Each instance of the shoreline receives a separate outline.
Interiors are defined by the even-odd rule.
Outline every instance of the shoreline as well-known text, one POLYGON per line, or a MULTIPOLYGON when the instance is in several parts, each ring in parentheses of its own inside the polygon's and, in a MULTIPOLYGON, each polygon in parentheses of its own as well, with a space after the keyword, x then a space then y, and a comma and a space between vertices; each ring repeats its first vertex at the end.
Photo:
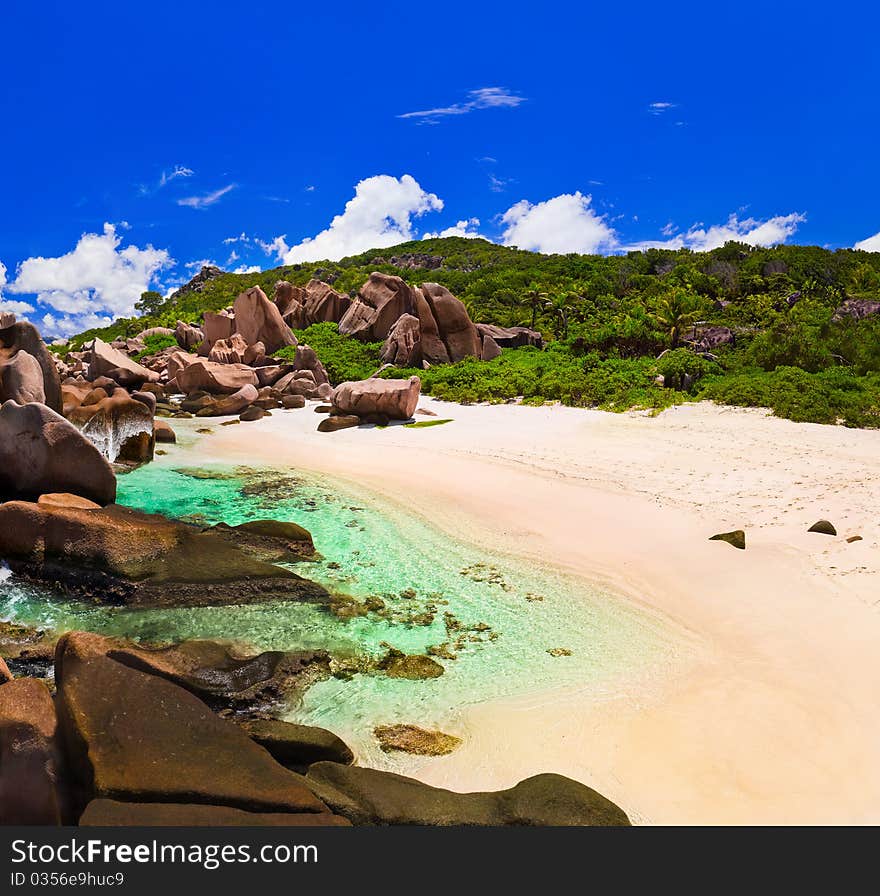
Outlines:
POLYGON ((654 693, 634 693, 598 705, 576 692, 501 700, 464 710, 467 744, 449 756, 419 764, 418 778, 457 790, 495 788, 539 770, 567 773, 608 795, 640 821, 660 823, 859 823, 880 819, 880 774, 873 767, 880 734, 874 655, 880 624, 870 596, 877 584, 878 550, 873 515, 880 486, 867 461, 880 447, 880 434, 777 420, 759 412, 699 405, 673 409, 656 418, 554 407, 463 407, 423 399, 422 404, 454 422, 415 431, 397 427, 318 434, 316 416, 308 410, 278 414, 255 425, 220 428, 199 440, 198 451, 205 460, 286 466, 341 478, 429 519, 434 526, 469 543, 544 562, 607 587, 685 631, 700 647, 691 672, 673 677, 654 693), (715 532, 742 527, 748 531, 745 553, 706 539, 715 532), (808 526, 824 515, 836 522, 840 538, 805 533, 808 526), (862 543, 846 544, 850 532, 864 535, 862 543))

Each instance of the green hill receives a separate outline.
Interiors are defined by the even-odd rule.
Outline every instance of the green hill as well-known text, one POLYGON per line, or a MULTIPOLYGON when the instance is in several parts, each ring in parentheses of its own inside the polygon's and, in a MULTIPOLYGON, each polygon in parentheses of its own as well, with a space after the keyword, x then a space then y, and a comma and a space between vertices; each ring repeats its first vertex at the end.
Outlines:
MULTIPOLYGON (((475 322, 535 326, 548 340, 547 349, 508 349, 492 363, 468 361, 420 372, 425 390, 439 397, 465 401, 500 401, 519 396, 536 403, 548 400, 620 410, 635 407, 661 408, 677 402, 706 398, 735 405, 768 407, 788 419, 880 427, 880 254, 797 246, 755 248, 734 242, 707 253, 657 249, 617 256, 541 255, 477 240, 449 238, 413 242, 340 260, 281 267, 253 274, 223 274, 204 283, 201 291, 183 291, 167 300, 148 292, 142 302, 143 318, 117 321, 110 327, 85 333, 71 340, 74 348, 96 335, 106 340, 137 333, 146 327, 198 321, 203 311, 225 308, 247 287, 259 284, 270 297, 279 278, 301 286, 313 277, 331 282, 336 290, 354 293, 373 270, 399 275, 412 284, 436 280, 464 301, 475 322)), ((299 335, 316 349, 336 381, 368 375, 378 366, 378 348, 340 337, 332 324, 320 324, 299 335)))

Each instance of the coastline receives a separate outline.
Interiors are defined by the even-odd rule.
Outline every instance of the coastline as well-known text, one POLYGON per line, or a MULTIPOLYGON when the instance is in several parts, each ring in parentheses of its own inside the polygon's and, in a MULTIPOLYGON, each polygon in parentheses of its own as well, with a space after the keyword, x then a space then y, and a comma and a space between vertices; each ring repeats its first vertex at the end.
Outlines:
POLYGON ((223 427, 199 440, 198 451, 206 460, 290 467, 338 477, 402 505, 453 536, 525 559, 535 558, 605 586, 678 627, 700 648, 689 672, 653 688, 600 703, 573 691, 472 706, 463 715, 467 744, 449 756, 418 763, 417 778, 457 790, 500 788, 536 771, 558 771, 588 783, 622 805, 634 819, 653 823, 853 823, 879 820, 880 776, 873 766, 880 735, 874 656, 880 622, 870 594, 877 589, 880 553, 873 514, 880 496, 880 479, 869 466, 880 445, 880 433, 781 421, 759 412, 699 405, 675 408, 655 418, 554 407, 462 407, 423 399, 422 404, 454 422, 424 429, 349 430, 327 435, 315 432, 316 416, 307 410, 279 413, 255 426, 223 427), (743 527, 749 545, 745 553, 706 539, 713 533, 743 527), (807 527, 823 516, 836 522, 840 538, 805 533, 807 527), (849 534, 862 534, 864 541, 846 544, 849 534))

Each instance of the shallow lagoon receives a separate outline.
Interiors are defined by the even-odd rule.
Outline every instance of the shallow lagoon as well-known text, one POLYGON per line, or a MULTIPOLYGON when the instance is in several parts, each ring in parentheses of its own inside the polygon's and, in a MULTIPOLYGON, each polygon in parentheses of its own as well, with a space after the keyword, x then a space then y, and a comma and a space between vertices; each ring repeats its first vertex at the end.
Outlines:
POLYGON ((454 540, 426 522, 372 495, 358 494, 318 476, 291 471, 212 465, 191 467, 192 453, 177 451, 119 479, 119 503, 192 521, 235 524, 263 517, 295 521, 310 530, 322 559, 295 566, 298 573, 357 598, 380 597, 393 614, 392 620, 370 615, 342 621, 320 607, 290 603, 164 610, 133 610, 85 605, 18 584, 14 577, 0 576, 0 616, 59 631, 81 628, 149 641, 169 641, 196 638, 232 639, 256 649, 325 648, 335 653, 381 655, 383 642, 410 653, 459 639, 456 660, 443 660, 445 675, 429 681, 409 681, 366 675, 317 683, 298 706, 291 706, 287 718, 326 727, 349 739, 369 763, 395 767, 395 760, 378 753, 370 733, 377 723, 405 722, 456 730, 457 712, 468 705, 498 698, 559 689, 587 689, 599 699, 617 693, 622 684, 653 677, 666 667, 680 646, 664 625, 613 595, 553 569, 502 555, 492 556, 454 540), (553 647, 571 651, 571 655, 551 656, 553 647))

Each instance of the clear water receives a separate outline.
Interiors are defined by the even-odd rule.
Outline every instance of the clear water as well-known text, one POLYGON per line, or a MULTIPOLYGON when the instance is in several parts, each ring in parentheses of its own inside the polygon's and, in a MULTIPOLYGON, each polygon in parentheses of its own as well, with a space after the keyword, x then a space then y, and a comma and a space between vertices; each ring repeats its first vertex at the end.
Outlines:
POLYGON ((677 651, 677 643, 663 625, 610 594, 549 568, 504 556, 493 556, 450 538, 421 519, 385 505, 376 496, 356 494, 318 476, 291 471, 213 466, 194 468, 191 453, 177 448, 153 463, 119 479, 119 503, 184 519, 235 524, 261 517, 293 521, 310 529, 322 560, 296 565, 299 573, 359 599, 379 595, 394 612, 394 620, 369 615, 344 622, 319 607, 289 603, 183 609, 139 610, 100 607, 69 601, 43 590, 25 587, 0 569, 0 617, 61 631, 78 628, 154 641, 211 638, 233 639, 257 649, 324 648, 337 653, 381 655, 384 642, 412 654, 450 640, 443 613, 452 613, 460 628, 451 634, 469 639, 455 660, 441 660, 446 670, 440 678, 424 681, 395 680, 369 674, 317 683, 300 704, 289 708, 288 718, 333 729, 376 763, 393 768, 395 761, 377 752, 371 733, 376 724, 403 722, 455 731, 456 716, 463 707, 491 699, 562 688, 587 689, 598 698, 615 692, 635 675, 650 677, 665 667, 677 651), (432 603, 436 609, 431 624, 417 624, 410 618, 426 612, 432 603), (551 656, 551 648, 566 648, 571 656, 551 656))

